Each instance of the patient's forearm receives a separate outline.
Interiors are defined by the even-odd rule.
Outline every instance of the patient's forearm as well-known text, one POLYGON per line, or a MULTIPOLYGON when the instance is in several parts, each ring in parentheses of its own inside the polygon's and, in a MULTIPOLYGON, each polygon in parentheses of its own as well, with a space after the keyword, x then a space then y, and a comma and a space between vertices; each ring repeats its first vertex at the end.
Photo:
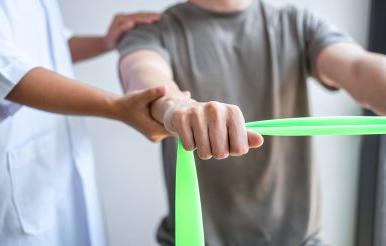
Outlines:
POLYGON ((121 81, 123 88, 126 92, 132 90, 143 89, 154 86, 159 85, 166 85, 174 91, 179 91, 178 88, 173 81, 173 78, 171 69, 165 60, 161 56, 156 53, 152 51, 140 51, 129 55, 122 59, 120 63, 120 69, 121 81))
POLYGON ((334 69, 347 72, 336 72, 336 81, 339 81, 339 86, 343 88, 352 95, 352 97, 364 107, 370 109, 379 114, 386 115, 386 60, 385 56, 366 52, 364 52, 360 55, 352 60, 354 61, 342 66, 338 66, 334 69))
POLYGON ((356 62, 353 67, 353 79, 356 86, 351 89, 347 88, 348 91, 362 103, 365 107, 370 109, 380 114, 386 115, 386 56, 368 53, 356 62))
POLYGON ((125 57, 121 62, 120 69, 121 81, 123 89, 126 92, 143 89, 151 88, 156 86, 165 85, 167 86, 167 95, 155 102, 152 108, 152 114, 155 119, 163 124, 163 117, 167 109, 183 98, 189 100, 190 100, 178 87, 173 80, 172 72, 169 66, 163 58, 154 52, 150 51, 141 51, 125 57))
POLYGON ((245 127, 245 120, 241 111, 237 106, 216 102, 197 102, 191 99, 189 95, 181 91, 173 80, 171 69, 164 59, 155 52, 147 51, 141 51, 128 56, 121 61, 120 68, 120 72, 123 88, 127 91, 147 88, 159 85, 166 85, 168 89, 166 95, 154 102, 151 107, 151 114, 156 120, 164 125, 167 130, 174 133, 180 137, 184 147, 188 150, 192 150, 197 149, 198 156, 202 159, 209 159, 212 157, 219 159, 227 158, 230 154, 236 156, 246 154, 250 148, 258 148, 263 142, 262 137, 257 134, 247 131, 245 127))
POLYGON ((367 52, 357 45, 353 44, 337 44, 325 49, 321 54, 318 61, 318 65, 319 77, 328 85, 342 88, 349 92, 361 105, 374 111, 380 114, 386 115, 386 56, 367 52))

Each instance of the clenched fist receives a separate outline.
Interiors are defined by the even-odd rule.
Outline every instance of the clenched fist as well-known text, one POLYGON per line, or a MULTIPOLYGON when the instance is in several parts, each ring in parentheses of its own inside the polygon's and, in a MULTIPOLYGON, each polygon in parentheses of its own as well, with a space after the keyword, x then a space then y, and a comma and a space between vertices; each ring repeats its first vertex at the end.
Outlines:
POLYGON ((183 145, 186 150, 192 150, 197 149, 197 153, 200 158, 205 160, 213 157, 216 159, 223 159, 232 156, 238 156, 246 154, 250 148, 259 148, 263 143, 263 139, 260 135, 247 131, 243 115, 238 106, 215 102, 197 102, 189 98, 184 97, 169 100, 167 108, 163 114, 163 122, 166 128, 181 138, 183 145))

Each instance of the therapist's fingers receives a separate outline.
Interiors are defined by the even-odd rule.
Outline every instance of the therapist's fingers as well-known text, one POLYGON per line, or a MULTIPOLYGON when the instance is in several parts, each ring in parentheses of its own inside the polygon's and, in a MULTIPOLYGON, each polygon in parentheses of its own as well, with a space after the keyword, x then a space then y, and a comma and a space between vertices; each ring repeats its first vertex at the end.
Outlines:
POLYGON ((133 21, 128 21, 124 23, 123 23, 118 26, 117 27, 115 31, 117 34, 118 35, 124 34, 125 32, 129 31, 135 27, 136 23, 133 21))
POLYGON ((120 14, 115 17, 113 23, 120 25, 124 24, 126 22, 131 21, 135 23, 141 23, 145 24, 147 23, 149 24, 159 20, 160 16, 160 14, 154 13, 138 13, 136 14, 120 14))
POLYGON ((157 143, 170 136, 170 132, 166 131, 162 124, 159 123, 154 121, 150 121, 148 122, 147 122, 143 130, 142 131, 139 127, 140 132, 144 135, 152 142, 157 143))
POLYGON ((124 34, 130 31, 134 28, 136 24, 135 22, 130 20, 119 25, 118 25, 109 33, 110 39, 115 47, 124 34))
POLYGON ((135 22, 148 23, 152 23, 159 20, 161 15, 157 13, 145 12, 141 13, 139 13, 130 15, 130 19, 131 17, 135 22))
POLYGON ((135 27, 136 23, 132 21, 128 21, 118 26, 115 31, 115 38, 118 42, 120 40, 123 35, 127 32, 131 30, 135 27))
POLYGON ((129 31, 135 27, 135 22, 131 20, 117 24, 113 24, 111 27, 107 36, 112 42, 118 42, 124 33, 129 31))
POLYGON ((139 103, 143 105, 147 105, 152 103, 156 100, 166 95, 166 87, 164 86, 160 86, 158 87, 157 87, 141 91, 134 92, 131 94, 132 98, 132 99, 135 103, 139 103))
POLYGON ((166 95, 166 86, 161 86, 145 90, 131 92, 124 96, 117 99, 118 109, 118 119, 133 127, 147 137, 150 141, 154 142, 158 142, 167 137, 171 135, 164 127, 161 123, 157 122, 151 115, 150 110, 152 104, 158 99, 166 95))
POLYGON ((140 13, 136 14, 119 14, 115 16, 111 24, 105 37, 106 49, 114 49, 117 45, 123 34, 133 29, 136 24, 150 24, 158 20, 160 15, 155 13, 140 13))

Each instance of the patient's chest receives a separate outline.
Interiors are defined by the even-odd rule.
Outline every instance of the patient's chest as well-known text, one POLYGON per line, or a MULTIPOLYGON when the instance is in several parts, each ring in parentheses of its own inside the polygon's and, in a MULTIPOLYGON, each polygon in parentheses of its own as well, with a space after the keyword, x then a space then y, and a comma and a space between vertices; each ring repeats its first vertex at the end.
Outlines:
POLYGON ((279 29, 267 28, 261 19, 255 18, 241 22, 222 22, 218 20, 197 18, 193 21, 182 20, 175 25, 165 38, 164 42, 170 55, 175 80, 182 89, 191 91, 193 98, 202 101, 216 100, 237 105, 245 112, 247 119, 255 120, 262 117, 270 117, 275 107, 286 104, 296 107, 297 94, 301 93, 303 98, 306 92, 303 56, 295 37, 291 36, 279 29), (247 110, 251 105, 267 105, 263 107, 256 107, 254 111, 247 110))

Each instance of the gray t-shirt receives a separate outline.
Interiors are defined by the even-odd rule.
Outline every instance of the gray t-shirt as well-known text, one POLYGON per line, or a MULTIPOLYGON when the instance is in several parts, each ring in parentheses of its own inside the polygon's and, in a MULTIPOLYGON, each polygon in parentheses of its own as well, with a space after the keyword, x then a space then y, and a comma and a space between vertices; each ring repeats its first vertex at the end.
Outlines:
MULTIPOLYGON (((244 11, 233 13, 215 13, 204 10, 191 3, 182 3, 168 9, 157 24, 139 27, 125 35, 119 46, 121 56, 143 49, 156 51, 170 63, 174 73, 174 78, 181 89, 191 91, 194 98, 200 101, 209 101, 214 100, 239 105, 247 121, 292 117, 308 116, 307 78, 315 74, 316 60, 321 50, 327 46, 339 42, 351 42, 351 39, 308 11, 289 5, 278 7, 265 2, 256 0, 244 11)), ((316 177, 310 158, 310 142, 308 138, 271 137, 266 139, 263 148, 252 151, 244 157, 234 157, 224 160, 197 161, 205 229, 206 242, 208 246, 244 246, 275 245, 298 246, 319 232, 319 195, 316 177)), ((175 161, 176 146, 174 138, 163 142, 163 159, 170 212, 159 227, 158 240, 163 245, 174 245, 174 217, 175 161)))

